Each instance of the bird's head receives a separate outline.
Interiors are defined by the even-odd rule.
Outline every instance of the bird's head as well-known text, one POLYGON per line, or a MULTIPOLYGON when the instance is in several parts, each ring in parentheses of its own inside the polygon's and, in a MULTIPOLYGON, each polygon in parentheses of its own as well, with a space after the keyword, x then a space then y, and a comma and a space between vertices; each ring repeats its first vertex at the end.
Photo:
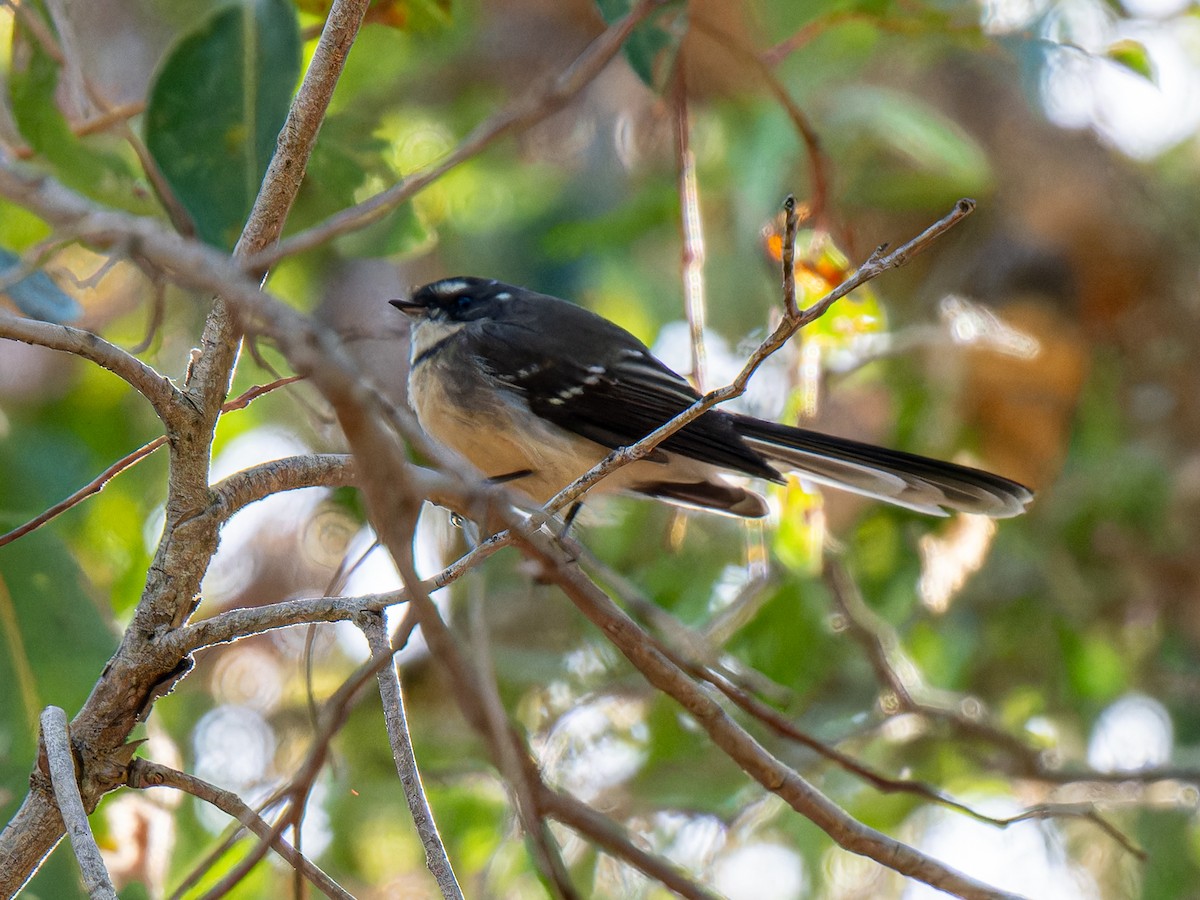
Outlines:
POLYGON ((443 323, 468 322, 488 318, 496 318, 506 304, 513 299, 513 288, 498 281, 468 276, 459 276, 436 281, 413 290, 409 298, 390 300, 390 304, 418 322, 424 320, 443 323))

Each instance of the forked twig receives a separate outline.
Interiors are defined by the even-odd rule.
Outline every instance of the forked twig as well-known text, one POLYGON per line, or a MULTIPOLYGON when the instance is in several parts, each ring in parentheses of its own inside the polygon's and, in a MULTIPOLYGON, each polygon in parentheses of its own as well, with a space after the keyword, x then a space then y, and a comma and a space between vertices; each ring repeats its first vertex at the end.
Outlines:
POLYGON ((273 827, 241 800, 236 793, 219 788, 197 777, 145 759, 136 759, 130 764, 127 782, 131 788, 146 789, 156 787, 171 787, 195 796, 219 809, 239 822, 243 827, 256 835, 327 896, 341 900, 354 900, 353 896, 343 889, 314 863, 306 858, 274 831, 273 827))
POLYGON ((546 88, 516 101, 508 108, 479 125, 453 150, 439 161, 404 178, 393 187, 337 214, 310 228, 289 237, 273 248, 261 252, 249 262, 253 270, 267 268, 280 259, 321 246, 338 236, 370 225, 463 162, 477 155, 501 137, 537 123, 560 109, 595 79, 602 69, 617 55, 634 28, 667 0, 640 0, 625 17, 612 25, 598 37, 546 88))
MULTIPOLYGON (((678 415, 636 443, 614 451, 594 467, 557 493, 543 508, 544 514, 552 514, 574 502, 599 481, 621 467, 648 456, 658 445, 715 406, 744 394, 750 379, 762 364, 779 349, 801 328, 825 314, 835 302, 888 270, 902 266, 975 209, 974 200, 960 199, 950 213, 889 254, 886 244, 880 246, 846 279, 809 307, 794 314, 787 312, 771 334, 756 348, 734 380, 723 388, 711 391, 678 415)), ((533 521, 543 525, 544 521, 535 516, 533 521)))
MULTIPOLYGON (((154 439, 111 465, 89 483, 27 522, 0 537, 0 547, 12 542, 41 527, 89 497, 100 492, 115 476, 149 456, 167 443, 168 439, 165 435, 154 439)), ((300 376, 290 376, 265 385, 254 385, 237 398, 224 403, 222 413, 243 409, 259 396, 300 380, 300 376)))

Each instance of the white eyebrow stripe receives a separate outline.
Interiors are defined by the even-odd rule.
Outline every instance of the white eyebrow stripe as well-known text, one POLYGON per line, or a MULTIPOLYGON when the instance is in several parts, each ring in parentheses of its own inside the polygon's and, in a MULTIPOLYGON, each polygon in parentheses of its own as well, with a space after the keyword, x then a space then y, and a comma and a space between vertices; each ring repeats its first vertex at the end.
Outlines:
POLYGON ((434 292, 440 295, 447 295, 465 291, 468 286, 466 282, 460 279, 447 279, 435 283, 430 287, 434 292))

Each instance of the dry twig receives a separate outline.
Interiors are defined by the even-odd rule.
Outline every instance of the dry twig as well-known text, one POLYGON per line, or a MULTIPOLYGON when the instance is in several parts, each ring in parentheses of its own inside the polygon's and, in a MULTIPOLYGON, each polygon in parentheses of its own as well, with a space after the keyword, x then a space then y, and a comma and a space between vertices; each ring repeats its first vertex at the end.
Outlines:
MULTIPOLYGON (((377 675, 385 722, 399 779, 417 831, 425 850, 427 867, 436 880, 443 897, 461 899, 463 895, 456 878, 423 787, 409 732, 399 677, 394 663, 380 668, 377 675)), ((366 638, 374 657, 386 656, 394 660, 392 649, 381 614, 372 612, 361 614, 355 622, 366 638)))
POLYGON ((71 844, 82 874, 85 888, 92 900, 116 900, 116 893, 91 830, 80 793, 74 756, 71 746, 65 711, 58 707, 48 706, 41 715, 42 740, 55 795, 71 844))
POLYGON ((219 809, 239 822, 241 826, 260 837, 267 846, 273 849, 317 888, 330 897, 340 900, 353 900, 352 896, 342 888, 317 866, 274 832, 272 826, 250 808, 233 792, 224 790, 196 777, 144 759, 136 759, 131 763, 128 773, 128 786, 140 790, 156 787, 171 787, 195 796, 219 809))

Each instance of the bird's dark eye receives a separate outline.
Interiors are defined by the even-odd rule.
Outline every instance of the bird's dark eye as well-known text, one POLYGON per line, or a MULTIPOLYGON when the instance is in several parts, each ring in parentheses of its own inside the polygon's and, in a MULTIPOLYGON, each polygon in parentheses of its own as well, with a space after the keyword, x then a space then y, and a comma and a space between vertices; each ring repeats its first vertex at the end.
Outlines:
POLYGON ((460 294, 454 299, 452 308, 455 312, 460 313, 465 311, 470 307, 474 300, 472 296, 468 294, 460 294))

